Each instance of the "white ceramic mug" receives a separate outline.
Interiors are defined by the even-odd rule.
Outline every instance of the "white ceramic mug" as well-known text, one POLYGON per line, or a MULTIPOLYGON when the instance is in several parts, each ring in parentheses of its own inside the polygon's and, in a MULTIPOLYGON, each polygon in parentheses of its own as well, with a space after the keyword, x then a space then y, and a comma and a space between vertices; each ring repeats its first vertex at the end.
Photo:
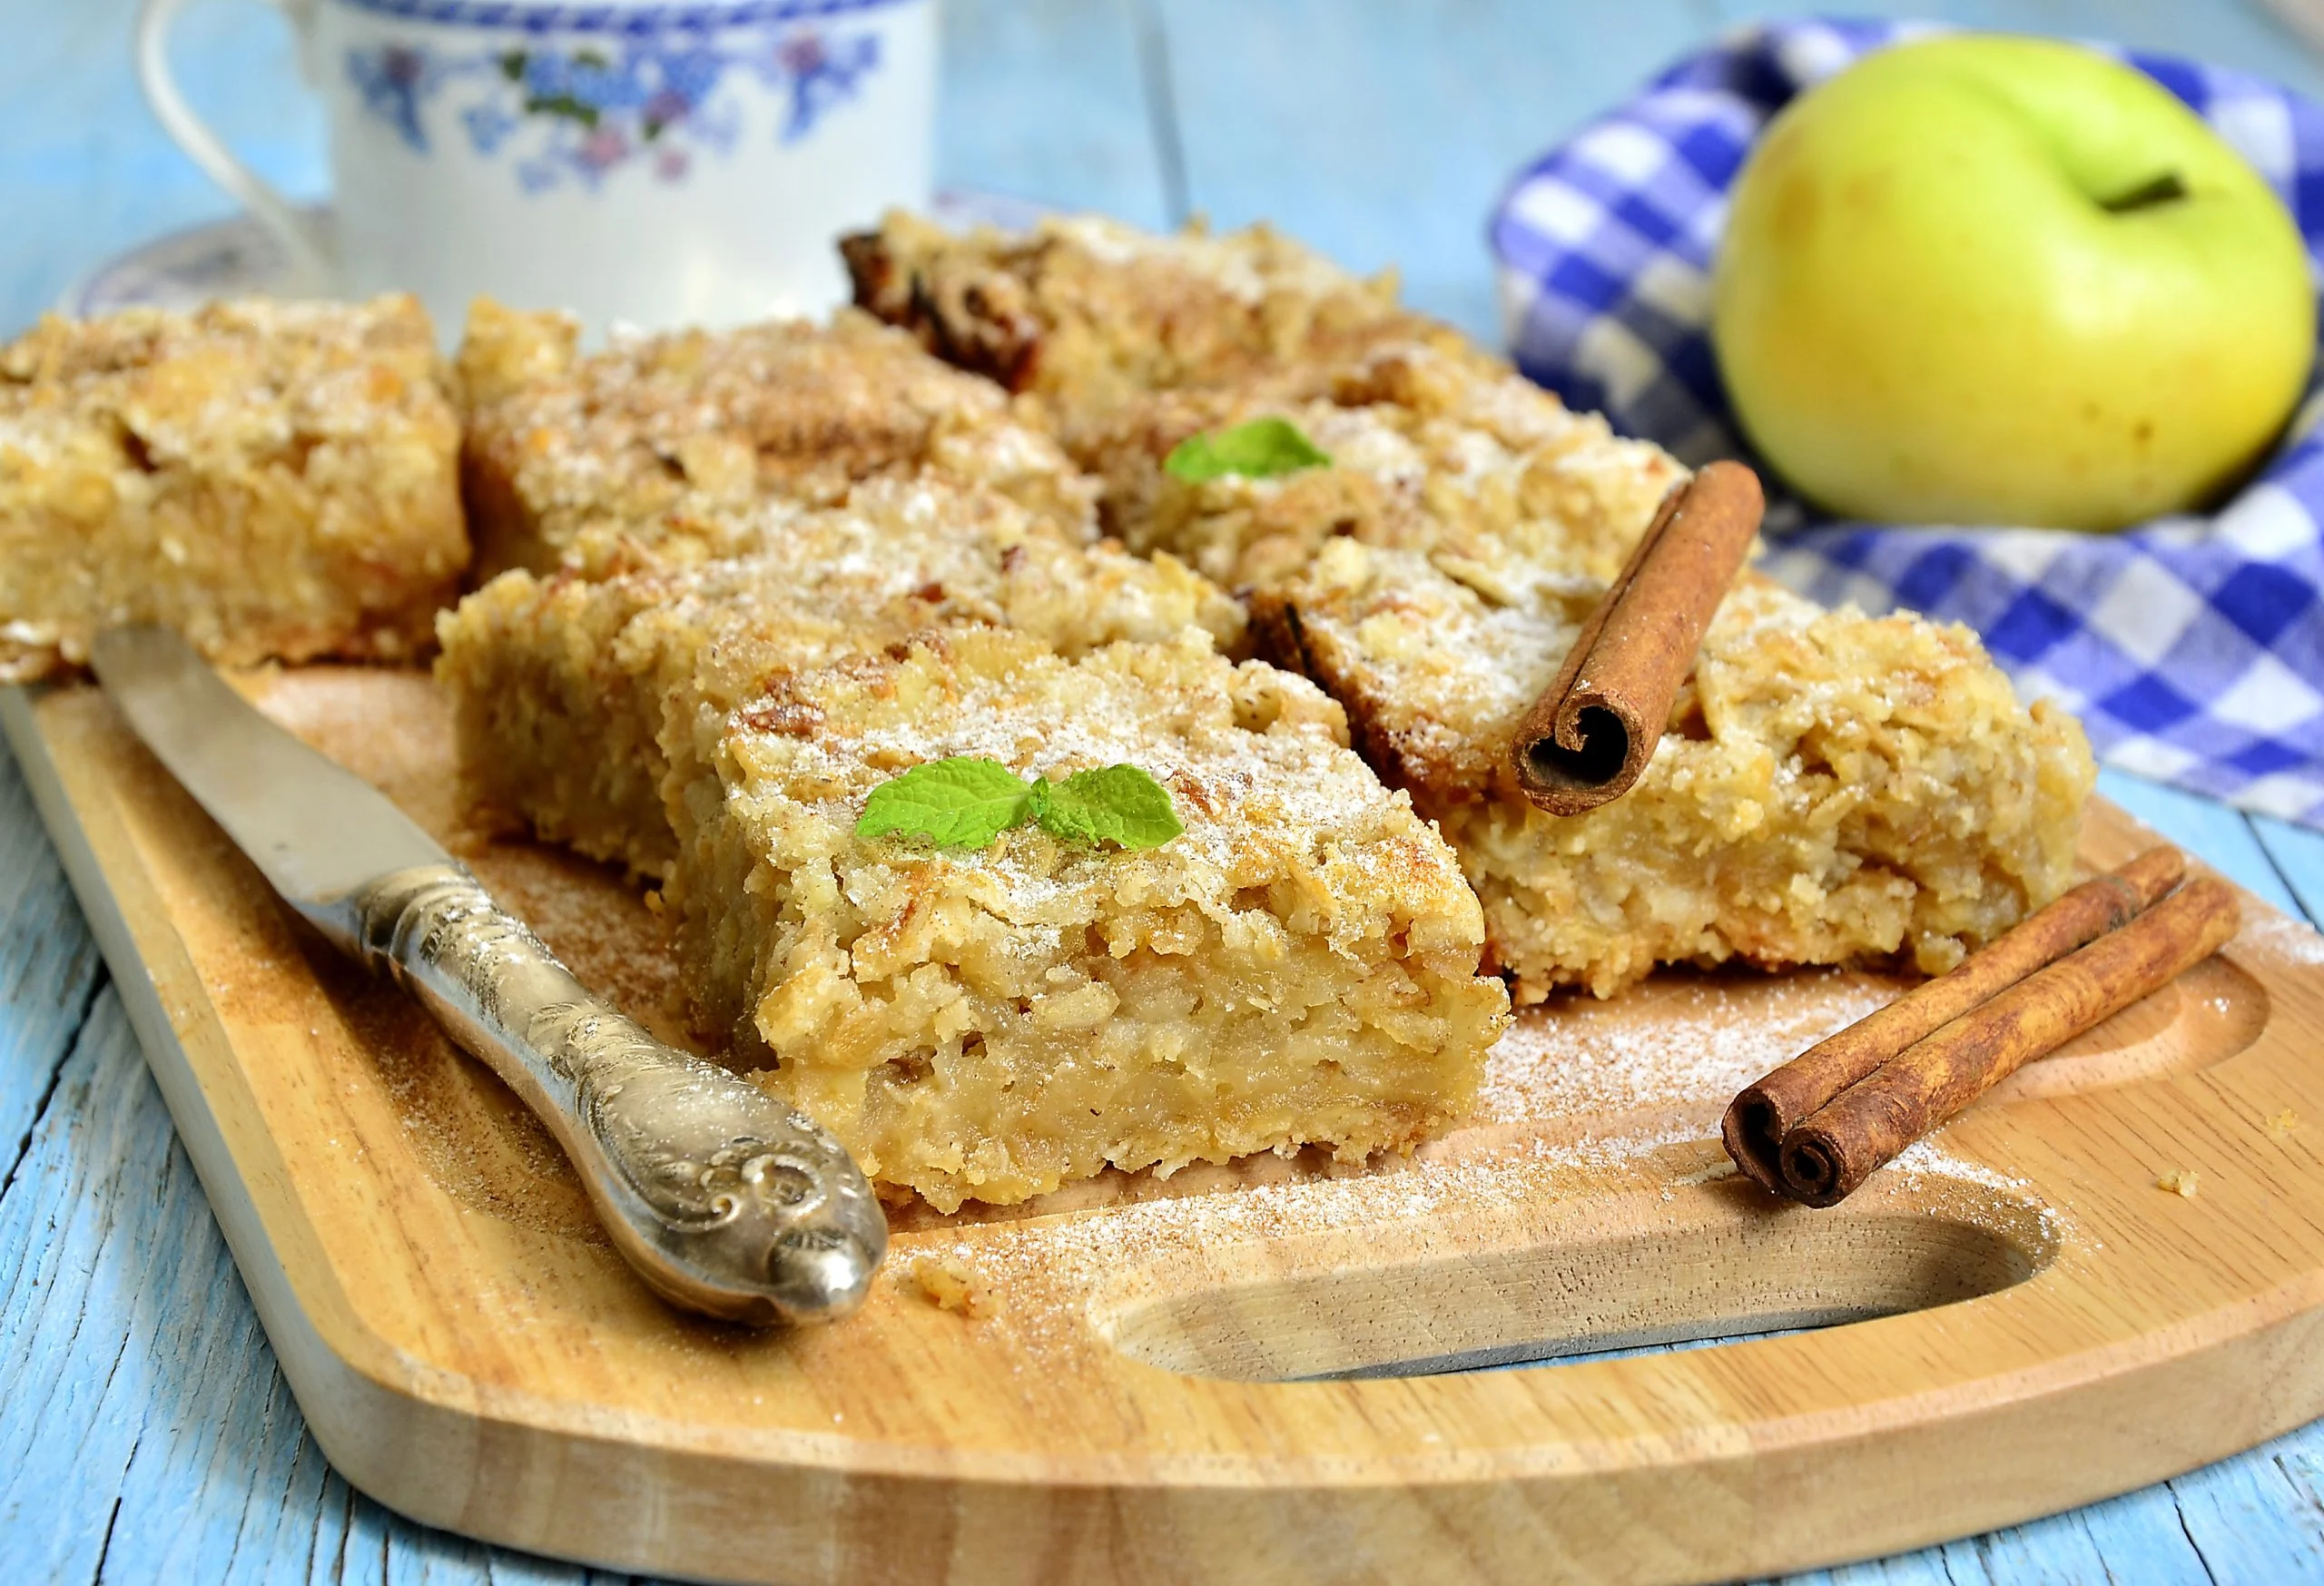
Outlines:
POLYGON ((279 0, 299 33, 303 73, 328 102, 334 194, 328 212, 301 211, 249 171, 189 109, 169 77, 162 44, 182 0, 145 0, 137 37, 140 75, 158 118, 189 155, 250 210, 290 254, 300 290, 359 295, 396 289, 416 291, 448 335, 478 292, 517 306, 570 308, 590 327, 730 323, 782 313, 819 313, 844 299, 847 284, 832 243, 840 231, 871 223, 890 205, 925 206, 931 196, 937 39, 937 0, 602 0, 585 5, 494 0, 279 0))

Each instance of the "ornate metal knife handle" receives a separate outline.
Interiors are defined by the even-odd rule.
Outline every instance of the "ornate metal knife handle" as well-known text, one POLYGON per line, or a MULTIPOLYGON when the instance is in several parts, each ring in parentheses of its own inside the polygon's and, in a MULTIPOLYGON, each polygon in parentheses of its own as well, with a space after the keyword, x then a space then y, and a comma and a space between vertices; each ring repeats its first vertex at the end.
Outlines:
POLYGON ((886 1249, 886 1221, 866 1179, 842 1146, 818 1125, 711 1062, 667 1047, 581 985, 522 922, 502 911, 465 868, 448 862, 384 875, 330 908, 302 911, 342 948, 411 989, 461 1046, 493 1068, 550 1128, 574 1163, 616 1246, 646 1282, 675 1305, 753 1325, 833 1320, 860 1305, 886 1249))

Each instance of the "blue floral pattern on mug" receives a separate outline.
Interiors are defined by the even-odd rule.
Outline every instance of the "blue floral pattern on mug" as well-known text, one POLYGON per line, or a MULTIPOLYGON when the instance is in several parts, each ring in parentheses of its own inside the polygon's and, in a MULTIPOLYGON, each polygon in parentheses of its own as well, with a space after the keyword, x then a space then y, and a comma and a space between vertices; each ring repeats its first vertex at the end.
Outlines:
POLYGON ((877 33, 842 35, 812 26, 766 34, 740 48, 724 47, 694 34, 671 43, 648 38, 607 47, 516 47, 455 54, 406 43, 350 49, 346 69, 367 110, 390 126, 414 153, 429 152, 428 106, 445 100, 473 149, 485 158, 508 153, 522 190, 539 192, 575 180, 592 189, 611 171, 641 162, 662 182, 683 181, 698 153, 726 152, 739 134, 741 115, 733 95, 719 90, 740 72, 783 95, 786 104, 777 136, 787 144, 805 139, 825 115, 857 95, 863 79, 881 64, 877 33))

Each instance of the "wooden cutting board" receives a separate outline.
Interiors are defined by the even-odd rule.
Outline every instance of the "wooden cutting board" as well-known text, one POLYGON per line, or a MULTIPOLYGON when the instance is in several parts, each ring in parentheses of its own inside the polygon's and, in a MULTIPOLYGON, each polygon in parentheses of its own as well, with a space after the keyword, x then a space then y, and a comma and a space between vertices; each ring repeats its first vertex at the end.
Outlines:
MULTIPOLYGON (((1553 1000, 1497 1048, 1477 1122, 1403 1160, 1351 1175, 1303 1157, 1106 1179, 1001 1213, 899 1213, 891 1262, 863 1314, 823 1331, 758 1335, 675 1315, 628 1276, 545 1132, 395 991, 367 981, 297 922, 92 689, 0 694, 5 723, 296 1395, 327 1455, 357 1487, 416 1519, 498 1542, 631 1570, 781 1582, 1690 1581, 1758 1574, 1912 1547, 2082 1503, 2220 1458, 2324 1413, 2324 939, 2254 901, 2230 951, 2013 1081, 1831 1212, 1777 1206, 1735 1177, 1713 1141, 1717 1113, 1739 1084, 1894 993, 1869 974, 1669 975, 1611 1001, 1553 1000), (1441 1368, 1781 1328, 1817 1328, 1675 1353, 1449 1375, 1441 1368), (932 1256, 970 1276, 997 1315, 940 1309, 911 1271, 932 1256), (2195 1175, 2192 1197, 2156 1187, 2171 1171, 2195 1175)), ((655 912, 615 875, 463 824, 442 698, 416 675, 322 667, 245 680, 269 712, 381 786, 448 842, 585 977, 673 1037, 673 971, 655 912)), ((2111 865, 2142 841, 2126 816, 2094 805, 2083 857, 2111 865)))

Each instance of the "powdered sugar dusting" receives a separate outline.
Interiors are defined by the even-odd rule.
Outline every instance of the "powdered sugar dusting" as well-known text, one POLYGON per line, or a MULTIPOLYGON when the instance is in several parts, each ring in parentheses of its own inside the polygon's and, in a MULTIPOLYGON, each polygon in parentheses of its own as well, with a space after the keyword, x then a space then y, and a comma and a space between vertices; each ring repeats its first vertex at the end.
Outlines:
POLYGON ((1478 1108, 1481 1121, 1507 1124, 1564 1117, 1609 1116, 1649 1107, 1715 1100, 1721 1106, 1744 1086, 1894 999, 1902 984, 1886 977, 1843 971, 1803 971, 1779 979, 1680 975, 1657 980, 1611 1002, 1571 997, 1521 1020, 1491 1051, 1478 1108))
MULTIPOLYGON (((653 539, 670 527, 665 514, 684 520, 749 512, 771 499, 833 505, 864 477, 934 472, 990 485, 1074 531, 1086 527, 1090 496, 1052 439, 1019 423, 1000 389, 930 357, 908 336, 844 311, 827 326, 777 320, 715 334, 689 330, 636 338, 559 370, 494 380, 472 418, 471 448, 487 472, 504 476, 538 534, 561 549, 584 529, 613 527, 653 539)), ((463 351, 463 365, 485 360, 488 348, 463 351)))
POLYGON ((86 324, 51 319, 0 350, 0 451, 18 454, 21 467, 120 468, 124 436, 146 448, 147 465, 120 468, 126 484, 153 466, 255 466, 291 452, 296 443, 356 442, 380 448, 409 444, 413 432, 448 429, 450 414, 436 384, 436 355, 427 319, 413 299, 392 295, 358 305, 246 300, 214 302, 190 315, 141 307, 86 324))
POLYGON ((2241 941, 2303 966, 2324 966, 2324 934, 2299 920, 2270 910, 2248 910, 2240 933, 2241 941))
POLYGON ((2008 1175, 1983 1164, 1951 1154, 1935 1138, 1925 1138, 1910 1144, 1884 1170, 1912 1176, 1935 1176, 1969 1182, 1995 1190, 2013 1193, 2030 1191, 2031 1181, 2022 1177, 2008 1175))
MULTIPOLYGON (((1335 738, 1336 714, 1309 682, 1254 662, 1238 668, 1214 655, 1206 638, 1189 633, 1169 646, 1103 651, 1077 665, 1057 660, 1039 644, 1011 635, 962 634, 941 662, 931 654, 899 664, 864 685, 860 668, 834 668, 814 696, 819 708, 844 724, 800 734, 735 730, 731 739, 753 769, 773 772, 802 803, 821 808, 835 824, 852 827, 871 789, 904 768, 955 755, 992 759, 1026 776, 1051 776, 1113 763, 1135 763, 1168 786, 1187 832, 1149 864, 1196 862, 1222 877, 1249 869, 1246 849, 1260 832, 1308 843, 1417 831, 1406 795, 1384 789, 1335 738), (941 710, 889 709, 890 694, 940 686, 950 689, 941 710), (1270 719, 1265 730, 1243 718, 1255 711, 1270 719)), ((954 863, 991 869, 1038 891, 1039 878, 1025 868, 1049 862, 1047 848, 1003 841, 992 851, 956 857, 954 863)), ((1112 886, 1119 865, 1089 863, 1070 870, 1082 884, 1112 886)))

